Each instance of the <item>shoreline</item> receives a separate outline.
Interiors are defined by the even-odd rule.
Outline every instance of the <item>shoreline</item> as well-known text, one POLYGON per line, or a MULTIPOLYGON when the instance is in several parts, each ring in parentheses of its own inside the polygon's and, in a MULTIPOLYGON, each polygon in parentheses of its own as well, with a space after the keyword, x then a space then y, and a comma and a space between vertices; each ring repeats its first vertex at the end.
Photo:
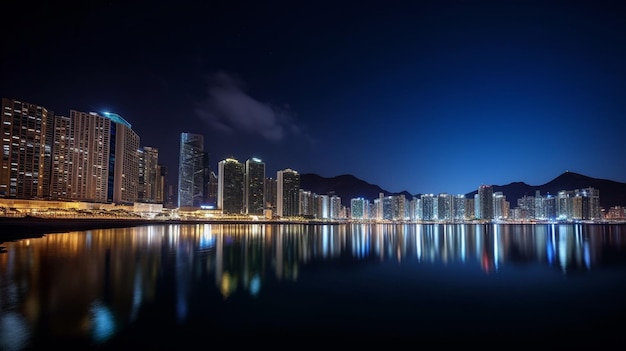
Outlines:
MULTIPOLYGON (((534 222, 468 223, 425 223, 391 222, 387 223, 365 222, 306 220, 244 220, 220 219, 174 220, 161 220, 137 218, 47 218, 30 216, 10 217, 0 216, 0 244, 4 242, 30 238, 37 238, 49 234, 100 229, 126 228, 150 225, 174 225, 215 224, 278 224, 330 225, 353 224, 491 224, 514 225, 539 225, 552 223, 534 222)), ((565 222, 556 224, 625 225, 626 222, 606 222, 565 222)))
POLYGON ((175 225, 216 224, 325 224, 334 225, 344 223, 342 222, 306 221, 287 221, 265 220, 248 221, 244 220, 206 220, 202 219, 194 220, 165 220, 122 218, 47 218, 30 216, 10 217, 4 217, 0 216, 0 244, 4 242, 30 238, 35 238, 42 237, 46 234, 64 233, 65 232, 101 229, 126 228, 151 225, 175 225))

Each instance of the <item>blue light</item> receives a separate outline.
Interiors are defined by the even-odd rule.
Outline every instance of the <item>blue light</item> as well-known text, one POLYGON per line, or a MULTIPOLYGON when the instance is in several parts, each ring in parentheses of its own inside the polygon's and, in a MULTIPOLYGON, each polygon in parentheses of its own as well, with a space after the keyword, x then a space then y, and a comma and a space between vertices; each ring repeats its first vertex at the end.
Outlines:
POLYGON ((115 123, 123 124, 129 128, 132 128, 131 124, 119 115, 114 113, 108 112, 102 112, 103 116, 109 119, 115 123))
POLYGON ((92 320, 93 329, 92 330, 94 340, 99 343, 107 340, 114 334, 116 329, 115 322, 114 318, 108 307, 102 305, 98 302, 95 302, 92 306, 91 310, 92 320))
POLYGON ((259 291, 260 293, 261 285, 261 280, 258 274, 255 274, 250 283, 250 293, 254 296, 258 295, 259 291))

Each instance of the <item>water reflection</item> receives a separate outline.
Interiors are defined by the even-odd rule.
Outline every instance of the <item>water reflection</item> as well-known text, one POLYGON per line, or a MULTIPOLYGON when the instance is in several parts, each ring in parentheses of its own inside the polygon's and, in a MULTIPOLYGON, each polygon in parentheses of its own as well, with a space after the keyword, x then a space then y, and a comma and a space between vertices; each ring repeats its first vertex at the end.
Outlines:
POLYGON ((529 264, 545 265, 565 275, 592 270, 612 263, 607 259, 626 250, 622 226, 577 224, 565 225, 417 225, 413 224, 291 225, 170 225, 52 234, 39 238, 6 243, 7 251, 0 255, 0 350, 20 350, 35 335, 39 338, 62 338, 99 343, 105 341, 136 320, 141 306, 155 301, 159 295, 171 291, 175 301, 175 320, 182 324, 189 318, 190 310, 189 300, 198 286, 211 285, 224 302, 237 293, 259 296, 268 282, 297 282, 302 268, 311 263, 344 260, 360 262, 392 261, 403 264, 473 265, 480 268, 485 276, 496 275, 510 265, 529 264), (173 281, 172 287, 163 283, 173 281))

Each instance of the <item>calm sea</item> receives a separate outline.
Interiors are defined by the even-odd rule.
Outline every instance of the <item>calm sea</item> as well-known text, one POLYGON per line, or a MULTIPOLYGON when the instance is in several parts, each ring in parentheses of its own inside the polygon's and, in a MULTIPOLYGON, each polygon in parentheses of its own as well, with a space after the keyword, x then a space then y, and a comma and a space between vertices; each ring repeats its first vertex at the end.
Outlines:
POLYGON ((466 342, 468 346, 518 345, 526 341, 553 348, 621 342, 626 339, 626 225, 547 224, 543 225, 469 225, 367 224, 316 225, 192 224, 188 225, 162 225, 53 234, 1 244, 7 248, 0 255, 0 350, 20 350, 59 347, 79 349, 177 349, 217 347, 219 340, 228 340, 228 346, 258 345, 332 345, 340 340, 356 345, 372 338, 383 338, 390 342, 407 338, 445 342, 466 342))

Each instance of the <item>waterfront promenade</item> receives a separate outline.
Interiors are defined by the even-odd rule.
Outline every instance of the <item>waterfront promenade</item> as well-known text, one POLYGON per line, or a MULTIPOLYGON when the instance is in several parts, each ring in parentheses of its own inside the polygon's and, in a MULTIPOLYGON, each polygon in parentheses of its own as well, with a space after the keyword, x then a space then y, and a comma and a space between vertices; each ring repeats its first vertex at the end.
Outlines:
POLYGON ((72 231, 80 231, 96 229, 122 228, 149 225, 192 224, 337 224, 340 222, 325 222, 310 220, 260 220, 222 219, 218 218, 208 219, 148 219, 136 217, 80 217, 48 218, 33 216, 0 216, 0 243, 10 241, 28 238, 40 237, 47 233, 60 233, 72 231))

